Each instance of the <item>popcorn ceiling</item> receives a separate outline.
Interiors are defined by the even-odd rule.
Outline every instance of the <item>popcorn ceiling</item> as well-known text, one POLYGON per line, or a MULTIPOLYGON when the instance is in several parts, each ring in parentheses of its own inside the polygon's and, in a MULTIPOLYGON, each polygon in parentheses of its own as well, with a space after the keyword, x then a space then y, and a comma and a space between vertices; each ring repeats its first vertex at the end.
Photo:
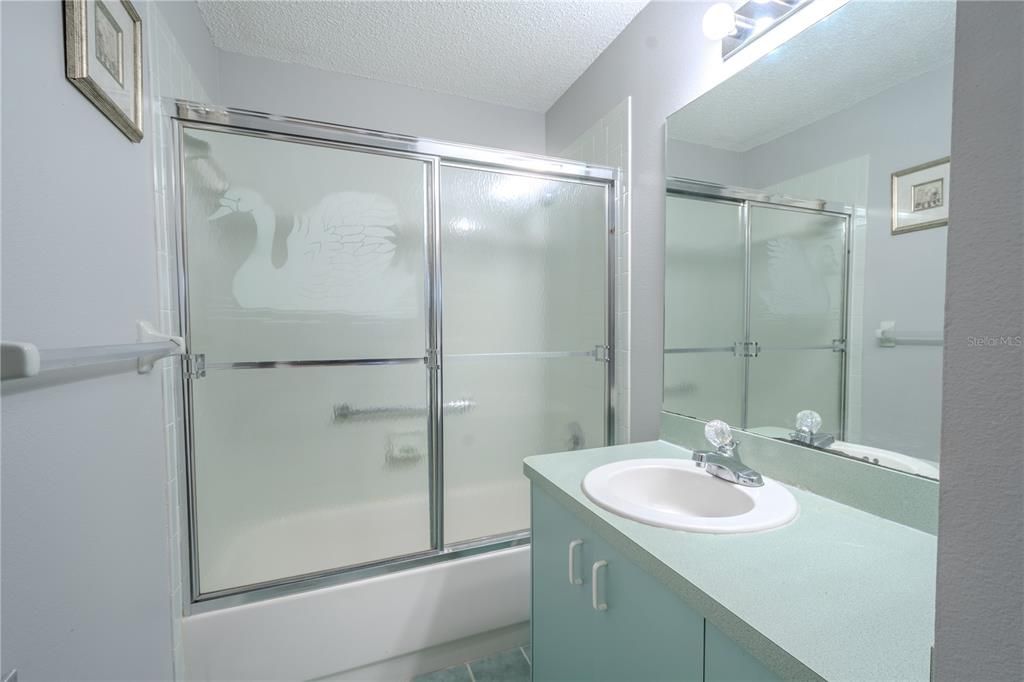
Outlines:
POLYGON ((430 1, 372 2, 231 2, 200 0, 198 4, 216 46, 226 51, 287 62, 533 111, 545 112, 588 67, 645 5, 647 0, 613 2, 574 0, 554 2, 434 2, 430 1))

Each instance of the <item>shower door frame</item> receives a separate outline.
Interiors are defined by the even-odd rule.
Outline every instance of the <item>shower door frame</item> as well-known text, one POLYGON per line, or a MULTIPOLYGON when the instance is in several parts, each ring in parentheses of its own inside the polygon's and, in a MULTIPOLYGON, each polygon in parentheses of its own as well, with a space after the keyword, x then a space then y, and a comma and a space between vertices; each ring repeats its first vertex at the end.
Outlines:
MULTIPOLYGON (((440 181, 441 168, 450 166, 599 186, 605 190, 605 306, 607 312, 604 343, 589 354, 605 365, 605 445, 614 444, 616 395, 615 370, 616 274, 620 170, 575 161, 446 142, 234 108, 214 106, 180 100, 166 100, 164 113, 170 121, 173 152, 174 223, 177 261, 178 322, 188 350, 181 368, 182 409, 184 420, 184 457, 178 457, 178 473, 187 484, 179 487, 179 509, 183 511, 187 532, 181 535, 183 576, 187 576, 185 614, 199 613, 340 584, 458 558, 529 544, 529 528, 447 545, 444 540, 443 365, 440 181), (198 366, 191 345, 184 176, 183 132, 190 128, 225 132, 256 137, 422 161, 426 164, 425 266, 424 279, 427 347, 423 358, 246 362, 198 366), (240 369, 253 367, 406 364, 422 361, 427 371, 428 484, 431 550, 208 592, 200 592, 196 498, 194 420, 191 382, 201 378, 207 369, 240 369)), ((540 357, 579 357, 581 351, 524 353, 540 357)))
MULTIPOLYGON (((748 428, 750 367, 751 321, 751 206, 837 217, 843 219, 843 266, 840 278, 842 286, 840 320, 840 338, 833 341, 833 352, 841 352, 839 395, 839 428, 835 438, 840 441, 846 433, 848 400, 849 308, 851 265, 851 232, 855 210, 851 205, 821 200, 808 200, 743 188, 678 177, 667 177, 666 182, 666 195, 733 205, 739 208, 744 238, 744 285, 742 342, 744 346, 741 415, 742 429, 748 428), (841 345, 837 350, 836 341, 841 345)), ((663 348, 663 353, 725 352, 729 347, 703 348, 663 348)), ((773 350, 827 350, 827 346, 783 346, 773 350)))

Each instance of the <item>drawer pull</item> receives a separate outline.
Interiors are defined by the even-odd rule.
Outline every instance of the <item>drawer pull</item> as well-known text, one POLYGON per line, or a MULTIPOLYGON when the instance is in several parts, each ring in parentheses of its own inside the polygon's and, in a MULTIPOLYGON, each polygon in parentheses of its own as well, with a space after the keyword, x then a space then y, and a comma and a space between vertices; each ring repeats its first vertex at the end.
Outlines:
POLYGON ((577 549, 583 546, 583 540, 579 539, 575 539, 569 543, 569 556, 568 560, 569 574, 569 583, 572 585, 582 585, 583 581, 582 577, 577 576, 576 565, 576 559, 577 549))
POLYGON ((599 592, 603 593, 603 589, 599 588, 599 571, 603 568, 607 568, 608 562, 604 560, 593 563, 592 572, 592 605, 594 610, 601 611, 607 611, 608 605, 604 600, 599 598, 599 592))

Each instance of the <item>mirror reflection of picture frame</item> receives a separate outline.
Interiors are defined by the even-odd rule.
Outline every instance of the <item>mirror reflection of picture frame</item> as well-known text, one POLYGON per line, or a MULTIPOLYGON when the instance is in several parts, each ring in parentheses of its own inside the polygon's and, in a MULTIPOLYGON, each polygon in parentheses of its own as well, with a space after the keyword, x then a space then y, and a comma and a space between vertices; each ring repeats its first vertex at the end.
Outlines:
POLYGON ((892 173, 892 216, 891 231, 893 235, 948 225, 949 215, 949 195, 950 161, 949 156, 940 159, 892 173))
POLYGON ((142 75, 142 34, 141 17, 129 0, 64 0, 64 16, 66 78, 133 142, 140 142, 143 136, 142 75))

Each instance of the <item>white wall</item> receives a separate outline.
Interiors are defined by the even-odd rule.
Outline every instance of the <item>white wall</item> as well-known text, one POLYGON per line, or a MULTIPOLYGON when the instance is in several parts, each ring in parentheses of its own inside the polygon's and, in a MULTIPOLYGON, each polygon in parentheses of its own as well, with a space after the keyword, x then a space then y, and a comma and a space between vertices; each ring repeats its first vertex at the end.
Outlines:
POLYGON ((1024 337, 1024 44, 1024 2, 958 2, 953 117, 951 223, 956 226, 949 234, 943 404, 942 471, 940 490, 935 680, 1024 680, 1024 401, 1024 349, 1018 340, 1008 345, 972 345, 972 337, 1024 337))
POLYGON ((631 264, 630 437, 633 442, 657 438, 662 389, 663 255, 664 245, 664 123, 666 117, 704 90, 714 66, 721 63, 717 45, 702 35, 701 20, 708 2, 654 2, 647 6, 546 113, 547 148, 551 154, 565 149, 602 116, 628 96, 632 96, 631 264))
MULTIPOLYGON (((17 667, 20 679, 160 679, 172 676, 167 512, 160 374, 138 376, 129 364, 124 372, 91 371, 3 387, 2 519, 2 653, 4 670, 17 667)), ((2 3, 3 95, 3 335, 48 348, 135 342, 135 320, 158 318, 158 302, 153 220, 151 155, 148 143, 132 144, 64 78, 62 5, 54 2, 2 3)), ((150 7, 136 3, 145 20, 150 7)))
POLYGON ((222 92, 219 104, 429 138, 534 153, 544 153, 544 114, 471 100, 464 98, 292 64, 221 51, 220 61, 222 92))
POLYGON ((153 13, 149 26, 151 43, 149 47, 150 54, 161 62, 157 75, 163 81, 153 84, 151 89, 161 95, 190 98, 202 95, 215 96, 220 93, 220 50, 215 47, 195 1, 186 0, 154 0, 151 5, 159 8, 159 15, 153 13))

